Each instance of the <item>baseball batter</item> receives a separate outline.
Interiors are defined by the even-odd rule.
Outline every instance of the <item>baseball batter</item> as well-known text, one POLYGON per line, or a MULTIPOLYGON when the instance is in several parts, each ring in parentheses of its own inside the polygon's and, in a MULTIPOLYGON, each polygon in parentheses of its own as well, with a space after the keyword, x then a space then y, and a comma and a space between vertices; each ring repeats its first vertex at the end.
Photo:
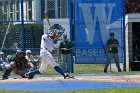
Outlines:
POLYGON ((40 55, 42 59, 42 63, 41 64, 40 69, 36 70, 26 73, 26 77, 27 75, 28 79, 32 79, 33 78, 35 74, 40 74, 45 72, 48 65, 51 65, 57 72, 61 74, 64 78, 65 80, 66 77, 64 73, 61 69, 61 68, 57 66, 57 64, 54 59, 50 52, 53 50, 54 46, 57 42, 58 38, 58 32, 54 31, 54 32, 48 34, 44 34, 42 37, 41 42, 41 46, 40 55))

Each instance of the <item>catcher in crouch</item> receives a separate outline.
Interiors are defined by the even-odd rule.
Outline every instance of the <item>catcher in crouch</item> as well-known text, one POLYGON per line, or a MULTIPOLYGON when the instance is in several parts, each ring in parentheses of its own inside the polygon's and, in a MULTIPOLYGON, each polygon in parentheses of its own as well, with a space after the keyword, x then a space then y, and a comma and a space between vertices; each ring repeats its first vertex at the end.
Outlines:
POLYGON ((29 70, 33 69, 32 70, 34 69, 34 65, 25 58, 25 52, 24 52, 20 50, 18 51, 17 51, 15 55, 11 55, 11 57, 8 57, 9 64, 6 68, 6 69, 3 74, 2 77, 3 81, 4 79, 8 79, 8 77, 13 70, 13 72, 14 74, 19 75, 23 78, 28 78, 25 76, 25 72, 26 74, 29 70))
POLYGON ((66 78, 66 77, 64 73, 58 65, 57 67, 57 64, 54 59, 50 52, 53 50, 55 44, 57 44, 58 38, 58 34, 57 30, 54 30, 54 32, 49 33, 42 35, 41 42, 41 44, 40 49, 41 47, 40 52, 40 57, 42 58, 42 62, 40 68, 37 70, 32 71, 25 74, 28 78, 28 79, 32 79, 33 78, 35 74, 40 74, 45 72, 48 65, 48 64, 52 66, 54 69, 56 71, 61 74, 64 78, 65 80, 66 78))

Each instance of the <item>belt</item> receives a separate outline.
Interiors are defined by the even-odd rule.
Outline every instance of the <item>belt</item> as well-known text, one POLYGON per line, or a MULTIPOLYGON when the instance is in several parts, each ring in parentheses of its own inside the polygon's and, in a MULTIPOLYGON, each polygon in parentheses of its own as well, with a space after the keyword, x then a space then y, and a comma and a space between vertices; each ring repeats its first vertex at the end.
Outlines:
POLYGON ((48 50, 49 52, 51 51, 46 48, 44 49, 48 50))
POLYGON ((42 49, 49 50, 46 48, 40 48, 42 49))
POLYGON ((40 48, 43 49, 48 50, 50 53, 51 51, 47 49, 49 48, 40 48))

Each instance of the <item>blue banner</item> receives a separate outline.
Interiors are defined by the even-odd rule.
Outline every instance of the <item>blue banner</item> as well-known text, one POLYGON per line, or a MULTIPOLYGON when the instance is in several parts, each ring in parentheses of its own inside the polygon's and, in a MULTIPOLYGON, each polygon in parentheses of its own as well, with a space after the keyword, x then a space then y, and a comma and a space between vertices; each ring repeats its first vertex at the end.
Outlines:
POLYGON ((119 40, 120 45, 119 46, 119 61, 122 62, 123 62, 124 49, 123 48, 124 46, 123 41, 123 33, 124 29, 123 24, 124 20, 124 1, 122 0, 75 0, 74 5, 75 3, 75 59, 76 63, 86 64, 91 63, 101 64, 105 62, 106 62, 107 58, 106 51, 106 43, 109 38, 109 34, 110 32, 114 32, 115 34, 115 38, 119 40))

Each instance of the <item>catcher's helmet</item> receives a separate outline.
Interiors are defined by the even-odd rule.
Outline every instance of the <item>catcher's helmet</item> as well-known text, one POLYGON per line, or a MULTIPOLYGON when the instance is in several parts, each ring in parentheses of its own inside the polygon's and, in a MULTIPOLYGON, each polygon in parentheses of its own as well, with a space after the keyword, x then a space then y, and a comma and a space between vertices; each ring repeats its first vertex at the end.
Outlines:
POLYGON ((25 52, 21 50, 17 50, 16 55, 21 55, 25 56, 25 52))

